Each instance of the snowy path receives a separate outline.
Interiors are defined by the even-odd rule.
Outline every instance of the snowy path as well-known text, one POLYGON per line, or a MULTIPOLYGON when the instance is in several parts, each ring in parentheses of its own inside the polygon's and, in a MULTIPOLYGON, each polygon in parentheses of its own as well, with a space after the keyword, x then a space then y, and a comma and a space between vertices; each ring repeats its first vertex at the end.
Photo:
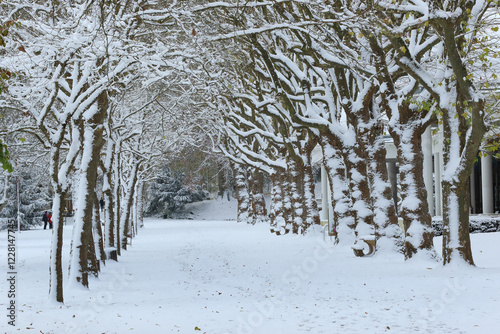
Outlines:
MULTIPOLYGON (((428 333, 496 333, 500 323, 498 312, 500 304, 500 267, 497 257, 500 252, 500 233, 473 235, 476 263, 484 268, 443 268, 433 263, 410 263, 382 257, 356 259, 349 248, 324 243, 320 235, 276 237, 270 234, 265 225, 251 226, 233 222, 148 220, 131 247, 116 263, 110 263, 104 268, 99 280, 92 280, 90 291, 66 291, 66 305, 55 307, 46 303, 47 283, 48 231, 42 230, 23 232, 19 244, 21 260, 19 294, 21 330, 14 333, 215 333, 428 333)), ((64 234, 70 235, 69 226, 64 234)))

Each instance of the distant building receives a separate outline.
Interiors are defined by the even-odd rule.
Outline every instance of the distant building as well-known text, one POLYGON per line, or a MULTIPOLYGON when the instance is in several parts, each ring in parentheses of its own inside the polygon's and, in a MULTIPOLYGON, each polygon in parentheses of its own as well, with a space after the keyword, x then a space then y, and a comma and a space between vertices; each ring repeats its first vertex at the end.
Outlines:
MULTIPOLYGON (((490 155, 483 157, 478 157, 470 177, 470 214, 492 214, 500 212, 500 162, 490 155)), ((424 157, 423 168, 424 180, 427 192, 427 199, 430 212, 432 216, 442 216, 442 191, 441 184, 443 168, 442 133, 438 130, 434 135, 432 130, 429 128, 422 137, 422 149, 424 157)), ((387 153, 386 158, 388 174, 395 202, 397 198, 398 166, 397 159, 397 150, 391 137, 387 137, 385 144, 387 153)), ((331 216, 330 200, 331 194, 328 184, 326 171, 322 166, 321 179, 321 198, 328 198, 329 200, 325 202, 322 201, 322 206, 321 221, 328 221, 331 216)), ((317 162, 321 162, 322 156, 321 150, 319 147, 313 154, 313 161, 317 162)))

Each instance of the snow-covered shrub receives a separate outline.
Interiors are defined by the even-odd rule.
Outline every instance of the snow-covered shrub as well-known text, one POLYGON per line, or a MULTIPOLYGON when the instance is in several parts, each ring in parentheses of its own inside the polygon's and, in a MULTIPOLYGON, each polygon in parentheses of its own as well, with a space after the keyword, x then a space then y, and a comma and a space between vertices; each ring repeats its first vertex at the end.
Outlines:
POLYGON ((196 202, 201 201, 208 198, 210 194, 207 190, 202 189, 202 187, 201 185, 197 185, 194 190, 191 191, 191 196, 192 202, 196 202))

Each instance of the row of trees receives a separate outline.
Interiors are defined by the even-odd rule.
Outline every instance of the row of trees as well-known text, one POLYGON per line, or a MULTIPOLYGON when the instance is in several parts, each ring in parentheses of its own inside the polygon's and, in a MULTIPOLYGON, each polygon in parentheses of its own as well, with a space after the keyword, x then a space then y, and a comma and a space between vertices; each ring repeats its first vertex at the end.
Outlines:
POLYGON ((199 145, 205 138, 204 128, 210 121, 204 113, 204 95, 207 89, 193 86, 198 70, 188 61, 192 54, 181 45, 192 38, 191 31, 187 31, 171 6, 153 1, 118 1, 2 1, 2 20, 18 22, 10 30, 0 67, 16 74, 16 78, 9 81, 8 90, 2 97, 2 111, 14 120, 3 132, 13 152, 14 162, 20 165, 29 153, 26 149, 34 141, 43 161, 52 186, 53 235, 50 268, 50 295, 53 300, 63 303, 62 237, 65 199, 72 194, 75 211, 69 275, 69 285, 78 284, 88 287, 90 276, 98 276, 101 264, 105 263, 109 249, 115 249, 119 255, 127 246, 127 238, 133 235, 142 220, 144 182, 150 180, 171 151, 180 150, 184 144, 199 145), (97 191, 101 186, 97 181, 102 178, 102 194, 105 204, 104 216, 100 217, 97 191))
POLYGON ((432 235, 422 175, 421 133, 432 124, 438 124, 443 132, 444 162, 443 186, 444 235, 443 252, 444 264, 457 257, 473 264, 468 233, 468 175, 486 129, 488 102, 482 91, 494 77, 495 59, 490 33, 495 33, 496 1, 426 1, 288 0, 241 2, 182 2, 101 0, 49 1, 2 0, 2 22, 11 22, 0 61, 2 72, 13 74, 0 102, 3 114, 11 120, 1 134, 13 149, 15 164, 37 161, 51 178, 54 226, 50 271, 50 294, 53 300, 63 302, 62 244, 64 201, 73 188, 75 200, 75 222, 71 248, 69 283, 89 285, 89 276, 97 276, 109 248, 123 249, 141 221, 143 185, 165 161, 168 151, 181 151, 183 145, 216 146, 222 137, 220 149, 232 160, 239 205, 239 220, 255 222, 268 220, 263 193, 265 174, 272 180, 271 228, 274 233, 302 233, 319 222, 311 157, 315 147, 321 147, 331 189, 334 218, 340 232, 354 231, 356 238, 374 238, 380 249, 396 246, 401 239, 407 259, 422 251, 433 256, 432 235), (383 136, 388 131, 398 148, 404 232, 402 240, 387 177, 383 136), (96 191, 100 177, 106 207, 101 228, 96 191))
POLYGON ((403 249, 406 259, 421 253, 434 258, 431 223, 422 173, 421 135, 433 124, 438 126, 443 138, 443 217, 444 227, 443 260, 445 264, 457 258, 473 264, 469 236, 469 205, 468 180, 491 114, 488 87, 496 78, 497 54, 494 49, 498 15, 498 1, 356 1, 350 0, 316 1, 256 1, 243 5, 235 0, 198 6, 195 10, 205 13, 205 19, 223 22, 218 30, 208 32, 207 41, 224 48, 220 55, 229 65, 225 67, 226 82, 219 106, 224 118, 226 139, 222 149, 236 164, 241 220, 258 221, 264 213, 259 189, 263 172, 272 179, 271 223, 273 231, 301 233, 318 220, 311 174, 311 153, 317 144, 321 147, 331 189, 335 223, 340 225, 339 231, 353 230, 357 238, 377 240, 378 248, 398 246, 401 234, 387 177, 385 158, 384 135, 389 134, 397 148, 402 202, 400 213, 404 223, 403 249))

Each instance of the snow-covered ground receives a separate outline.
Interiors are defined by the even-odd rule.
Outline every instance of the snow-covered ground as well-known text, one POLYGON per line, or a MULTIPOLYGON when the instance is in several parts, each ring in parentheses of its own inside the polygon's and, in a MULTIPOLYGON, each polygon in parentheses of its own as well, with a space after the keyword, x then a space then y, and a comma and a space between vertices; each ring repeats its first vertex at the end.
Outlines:
MULTIPOLYGON (((266 225, 252 226, 231 221, 147 219, 130 249, 117 262, 110 262, 103 268, 100 278, 92 280, 90 290, 65 291, 65 305, 54 305, 47 302, 50 231, 34 230, 20 233, 17 244, 19 261, 18 303, 19 329, 9 328, 5 314, 0 326, 2 333, 171 333, 385 333, 498 333, 500 301, 500 233, 478 234, 471 235, 477 268, 444 268, 437 263, 417 261, 405 262, 400 257, 380 256, 369 258, 355 258, 349 246, 336 246, 324 241, 319 231, 304 237, 271 235, 266 225)), ((226 217, 228 204, 221 200, 202 204, 208 218, 226 217)), ((7 286, 4 278, 1 285, 1 306, 6 315, 7 286)), ((68 262, 70 227, 65 228, 65 262, 68 262)), ((6 272, 6 247, 2 246, 1 259, 2 269, 6 272)), ((6 244, 6 232, 1 232, 0 245, 6 244)))

